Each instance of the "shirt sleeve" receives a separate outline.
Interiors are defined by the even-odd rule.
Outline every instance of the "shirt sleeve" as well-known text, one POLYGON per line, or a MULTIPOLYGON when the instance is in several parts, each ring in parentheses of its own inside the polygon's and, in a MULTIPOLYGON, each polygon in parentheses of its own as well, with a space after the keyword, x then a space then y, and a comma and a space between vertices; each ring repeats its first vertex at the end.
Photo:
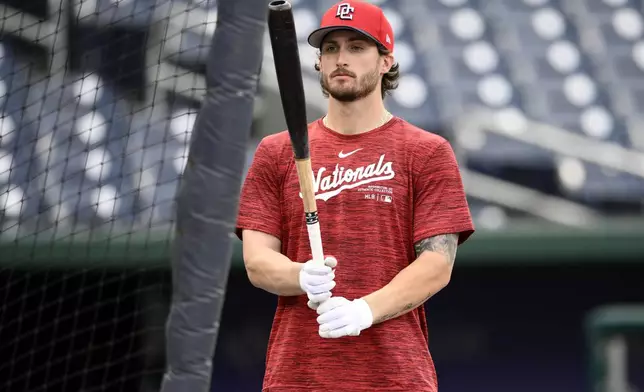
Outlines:
POLYGON ((237 222, 235 231, 238 238, 242 240, 242 231, 246 229, 264 232, 281 239, 280 177, 270 144, 263 138, 257 148, 241 189, 237 222))
POLYGON ((414 182, 414 211, 413 238, 414 244, 423 239, 440 234, 459 233, 459 245, 464 242, 474 233, 474 228, 469 207, 466 198, 462 180, 455 155, 448 141, 444 140, 430 155, 416 160, 422 165, 415 170, 418 174, 414 182))

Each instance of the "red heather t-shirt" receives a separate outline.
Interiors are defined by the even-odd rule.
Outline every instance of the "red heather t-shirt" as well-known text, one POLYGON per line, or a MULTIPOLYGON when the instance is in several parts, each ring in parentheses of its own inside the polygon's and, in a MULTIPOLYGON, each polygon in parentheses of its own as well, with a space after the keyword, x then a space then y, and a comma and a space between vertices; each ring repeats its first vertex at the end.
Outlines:
MULTIPOLYGON (((341 135, 325 127, 320 120, 309 124, 309 141, 324 252, 337 258, 335 296, 343 296, 351 300, 369 294, 390 282, 395 275, 415 259, 414 242, 439 234, 460 233, 460 242, 465 241, 474 230, 459 171, 451 146, 442 137, 419 129, 399 118, 394 118, 380 128, 357 135, 341 135)), ((433 392, 437 390, 436 372, 428 347, 427 325, 423 307, 365 330, 357 337, 323 339, 318 334, 317 313, 307 307, 307 296, 279 297, 268 345, 263 392, 303 392, 386 391, 433 392)), ((241 193, 237 235, 245 228, 265 232, 281 239, 282 253, 294 261, 306 262, 311 256, 297 174, 288 132, 284 131, 264 138, 258 147, 241 193)))

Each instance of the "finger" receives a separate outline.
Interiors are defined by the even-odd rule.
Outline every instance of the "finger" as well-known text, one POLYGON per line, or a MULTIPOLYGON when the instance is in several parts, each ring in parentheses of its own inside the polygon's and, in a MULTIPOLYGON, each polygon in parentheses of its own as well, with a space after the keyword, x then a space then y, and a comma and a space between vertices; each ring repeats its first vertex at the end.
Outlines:
POLYGON ((315 310, 320 306, 320 302, 322 301, 319 302, 311 300, 310 299, 307 303, 307 305, 310 309, 315 310))
POLYGON ((354 336, 356 335, 351 335, 352 330, 351 327, 347 326, 345 327, 333 330, 325 331, 323 332, 319 331, 319 335, 324 338, 331 339, 335 339, 347 336, 354 336))
POLYGON ((327 256, 325 259, 325 265, 331 268, 335 268, 337 265, 338 264, 337 259, 336 259, 332 256, 327 256))
POLYGON ((326 301, 332 297, 332 293, 328 291, 318 294, 307 294, 308 297, 310 301, 315 302, 319 304, 326 301))
MULTIPOLYGON (((330 310, 319 315, 316 319, 319 325, 327 324, 333 321, 341 319, 346 318, 346 310, 341 307, 339 307, 334 309, 330 310)), ((320 312, 320 308, 318 308, 318 315, 320 312)), ((322 303, 321 307, 325 303, 322 303)))
POLYGON ((321 304, 317 311, 318 314, 321 315, 341 306, 348 302, 345 298, 341 297, 332 297, 329 299, 321 304))
POLYGON ((326 275, 311 275, 305 276, 304 280, 305 280, 306 284, 310 286, 316 286, 326 284, 334 280, 335 276, 335 274, 334 273, 330 273, 326 275))
MULTIPOLYGON (((343 328, 349 325, 349 320, 345 317, 341 316, 341 317, 322 323, 319 327, 319 332, 324 332, 331 331, 343 328)), ((318 317, 318 320, 324 316, 328 315, 330 313, 327 313, 322 316, 318 317)))
POLYGON ((311 294, 319 294, 330 291, 336 286, 336 281, 332 281, 327 283, 319 285, 313 286, 307 286, 307 292, 311 294))
POLYGON ((332 273, 332 268, 327 266, 314 265, 310 264, 304 264, 306 265, 302 268, 304 272, 310 275, 327 275, 331 273, 332 273))

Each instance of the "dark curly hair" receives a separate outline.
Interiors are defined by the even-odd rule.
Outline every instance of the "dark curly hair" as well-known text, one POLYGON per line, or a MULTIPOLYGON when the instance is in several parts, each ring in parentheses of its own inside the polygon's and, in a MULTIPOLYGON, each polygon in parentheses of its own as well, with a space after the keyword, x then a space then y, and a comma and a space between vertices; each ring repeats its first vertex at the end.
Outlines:
MULTIPOLYGON (((382 76, 381 91, 381 95, 383 99, 393 90, 398 87, 398 81, 400 77, 399 65, 396 61, 392 66, 389 71, 382 76)), ((378 45, 378 51, 380 55, 388 55, 390 52, 384 48, 378 45)), ((319 62, 321 54, 318 50, 318 62, 315 63, 314 67, 316 71, 320 72, 319 62)), ((322 92, 324 96, 328 98, 329 94, 322 86, 322 92)))

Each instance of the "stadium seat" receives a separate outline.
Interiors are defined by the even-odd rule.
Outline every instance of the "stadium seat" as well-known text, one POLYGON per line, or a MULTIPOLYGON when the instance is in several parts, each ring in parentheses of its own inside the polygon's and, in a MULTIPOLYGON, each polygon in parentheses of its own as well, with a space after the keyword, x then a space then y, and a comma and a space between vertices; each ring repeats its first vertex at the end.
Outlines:
MULTIPOLYGON (((409 3, 400 7, 411 20, 418 19, 417 29, 432 38, 423 47, 431 47, 434 52, 427 56, 430 71, 438 72, 441 63, 450 63, 441 68, 455 72, 446 72, 439 78, 430 79, 432 90, 444 108, 452 97, 469 96, 461 92, 479 83, 474 72, 467 73, 467 53, 473 53, 475 69, 494 74, 497 78, 487 97, 508 97, 507 107, 498 110, 493 101, 473 100, 477 104, 496 111, 496 126, 517 131, 512 123, 520 124, 522 115, 529 120, 559 127, 561 131, 580 135, 589 139, 623 146, 632 149, 643 144, 634 127, 641 123, 640 95, 641 73, 638 41, 642 38, 640 3, 590 2, 588 6, 551 1, 504 0, 492 3, 484 2, 438 0, 414 5, 409 3), (596 37, 598 26, 601 31, 599 39, 590 39, 596 37), (502 87, 501 80, 507 81, 510 86, 502 87), (456 36, 468 38, 459 40, 456 36)), ((540 146, 509 139, 501 133, 465 132, 454 140, 463 150, 468 167, 494 172, 490 165, 503 172, 503 167, 543 167, 544 183, 550 170, 558 174, 557 181, 564 195, 594 205, 609 202, 635 202, 642 199, 644 188, 644 171, 637 175, 611 171, 592 162, 579 162, 579 170, 569 170, 573 165, 562 165, 558 155, 540 146)), ((463 100, 452 99, 454 111, 460 115, 468 113, 468 107, 462 105, 463 100)), ((541 186, 538 181, 532 185, 539 190, 541 186)))
POLYGON ((47 226, 40 221, 39 211, 46 209, 46 204, 40 191, 39 182, 43 181, 43 166, 32 159, 33 152, 41 150, 42 146, 38 137, 38 126, 29 119, 23 109, 30 104, 28 88, 31 66, 17 57, 11 44, 0 40, 0 105, 2 112, 0 119, 0 220, 3 232, 18 234, 15 230, 27 231, 33 230, 40 225, 47 226))
POLYGON ((588 40, 587 50, 592 59, 598 83, 604 87, 609 93, 611 113, 620 127, 611 132, 614 139, 627 147, 644 150, 641 135, 641 122, 644 109, 644 85, 642 81, 644 76, 644 21, 641 10, 642 5, 641 1, 616 2, 592 0, 585 9, 572 9, 578 17, 580 29, 586 34, 593 34, 594 40, 588 40))
POLYGON ((557 170, 559 183, 564 194, 571 198, 578 199, 590 204, 615 203, 630 203, 639 204, 644 196, 644 180, 640 177, 607 168, 591 163, 583 163, 573 158, 565 158, 559 162, 557 170))
MULTIPOLYGON (((520 122, 526 116, 523 99, 517 85, 512 83, 511 65, 495 44, 494 30, 489 25, 489 17, 475 7, 477 2, 445 1, 428 2, 425 9, 417 4, 401 4, 401 8, 415 30, 419 42, 430 36, 429 42, 416 46, 426 60, 429 71, 428 80, 430 94, 436 98, 442 124, 449 123, 463 114, 480 107, 497 110, 505 124, 513 125, 516 121, 520 122)), ((510 165, 552 167, 552 157, 548 152, 512 138, 491 134, 479 139, 457 138, 457 143, 468 150, 467 161, 473 165, 510 165)))
POLYGON ((76 1, 72 10, 75 16, 70 25, 70 60, 72 69, 76 72, 83 73, 97 71, 101 76, 132 95, 135 99, 144 99, 148 83, 146 71, 146 59, 148 35, 155 19, 155 0, 137 0, 116 2, 108 0, 95 1, 97 2, 76 1))
POLYGON ((471 212, 473 221, 476 227, 486 230, 500 230, 506 228, 510 218, 514 218, 517 216, 510 216, 507 208, 489 203, 473 197, 468 197, 468 202, 471 212))
POLYGON ((387 107, 392 113, 401 117, 413 124, 427 129, 438 130, 440 126, 440 119, 438 113, 437 103, 427 82, 428 75, 427 62, 422 53, 416 50, 420 45, 413 31, 406 23, 400 11, 394 7, 394 2, 382 4, 384 11, 391 22, 396 40, 396 45, 394 49, 394 56, 400 67, 401 76, 399 80, 398 88, 392 92, 392 97, 386 101, 387 107))
MULTIPOLYGON (((100 225, 115 219, 117 224, 127 225, 132 223, 136 195, 132 178, 127 175, 128 171, 126 145, 129 124, 127 111, 110 86, 95 74, 71 74, 67 79, 64 87, 58 95, 43 101, 43 112, 41 130, 50 129, 51 152, 46 160, 48 174, 52 187, 60 187, 59 191, 51 192, 50 201, 73 217, 76 224, 100 225)), ((44 94, 45 90, 34 84, 34 94, 44 94)))
MULTIPOLYGON (((427 1, 377 0, 391 21, 396 37, 395 55, 403 73, 398 89, 385 101, 389 110, 416 125, 449 136, 465 168, 599 208, 608 204, 635 205, 644 198, 644 171, 624 171, 602 165, 600 160, 586 159, 549 143, 534 142, 540 136, 532 124, 555 126, 560 135, 575 135, 607 149, 616 144, 631 152, 644 152, 644 27, 641 1, 590 0, 586 2, 518 0, 431 0, 427 1), (457 122, 481 108, 491 111, 492 121, 467 129, 456 129, 457 122)), ((192 77, 204 77, 207 49, 216 25, 217 9, 215 0, 137 0, 121 1, 101 0, 93 2, 74 1, 69 43, 71 70, 59 93, 49 76, 18 57, 15 48, 25 43, 4 40, 0 52, 0 91, 4 97, 0 151, 0 186, 12 186, 17 190, 2 197, 29 201, 20 212, 30 214, 42 210, 66 214, 69 218, 97 224, 116 217, 123 224, 168 221, 178 181, 187 160, 187 149, 199 102, 176 99, 190 85, 166 80, 161 88, 154 87, 165 74, 150 71, 151 42, 164 42, 160 57, 192 77), (32 147, 41 154, 28 158, 32 147)), ((333 0, 293 1, 303 72, 314 77, 315 52, 305 40, 333 0)), ((480 216, 515 216, 507 210, 478 201, 472 207, 480 216)), ((257 140, 248 145, 251 152, 257 140)))

